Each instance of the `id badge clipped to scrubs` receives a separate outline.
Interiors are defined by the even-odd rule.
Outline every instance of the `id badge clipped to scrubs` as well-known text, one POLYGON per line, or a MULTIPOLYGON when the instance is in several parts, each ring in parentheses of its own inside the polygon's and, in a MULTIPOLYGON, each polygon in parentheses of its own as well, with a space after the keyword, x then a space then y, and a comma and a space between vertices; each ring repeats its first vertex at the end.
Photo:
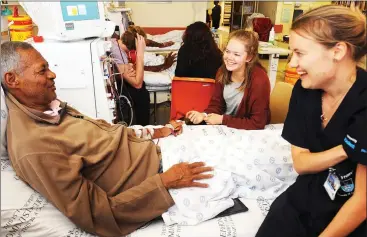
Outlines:
POLYGON ((332 201, 333 199, 334 201, 337 192, 338 190, 341 186, 340 181, 338 177, 335 173, 335 171, 329 170, 329 174, 324 184, 325 190, 326 190, 328 194, 332 201))

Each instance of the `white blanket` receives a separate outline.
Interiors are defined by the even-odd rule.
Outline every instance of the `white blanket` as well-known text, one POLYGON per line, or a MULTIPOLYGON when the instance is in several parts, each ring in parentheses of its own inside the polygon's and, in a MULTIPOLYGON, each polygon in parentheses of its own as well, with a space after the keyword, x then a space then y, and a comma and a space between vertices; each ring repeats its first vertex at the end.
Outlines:
POLYGON ((273 200, 293 183, 297 175, 293 168, 290 150, 290 144, 280 137, 282 127, 270 126, 265 130, 251 131, 232 129, 225 126, 207 126, 191 127, 185 126, 183 135, 174 138, 170 137, 161 141, 162 149, 164 170, 179 162, 189 162, 204 161, 208 165, 215 168, 213 178, 202 182, 209 183, 209 188, 205 189, 198 188, 174 189, 169 191, 176 204, 163 214, 164 221, 168 225, 178 223, 182 225, 194 225, 212 218, 229 207, 233 206, 232 198, 256 199, 260 198, 273 200))
POLYGON ((159 52, 176 51, 176 52, 180 49, 181 45, 182 44, 177 42, 172 45, 168 47, 161 48, 157 47, 146 47, 146 51, 149 52, 159 52))
POLYGON ((194 226, 184 226, 179 224, 167 226, 162 222, 158 221, 148 224, 129 235, 126 237, 204 237, 254 237, 264 218, 271 204, 272 203, 262 199, 256 200, 241 199, 248 208, 248 212, 212 219, 194 226))
MULTIPOLYGON (((163 71, 159 72, 154 72, 144 71, 144 80, 147 86, 151 87, 155 87, 164 86, 166 87, 171 85, 173 77, 174 77, 177 63, 175 61, 171 67, 163 71)), ((146 52, 144 54, 144 65, 147 66, 151 66, 162 65, 164 62, 164 57, 165 56, 154 53, 146 52)))
POLYGON ((182 38, 184 31, 185 30, 173 30, 164 34, 160 34, 154 35, 147 34, 147 38, 157 42, 165 42, 169 41, 181 43, 182 42, 182 38))
POLYGON ((182 40, 182 36, 184 32, 183 30, 175 30, 159 35, 149 35, 148 33, 147 37, 152 40, 160 43, 170 41, 175 42, 175 44, 171 46, 163 48, 153 47, 146 47, 146 51, 152 51, 156 52, 163 51, 178 51, 181 46, 182 40))
POLYGON ((165 72, 166 71, 158 72, 154 72, 144 71, 144 82, 145 82, 147 87, 170 87, 172 83, 172 78, 169 73, 165 72))

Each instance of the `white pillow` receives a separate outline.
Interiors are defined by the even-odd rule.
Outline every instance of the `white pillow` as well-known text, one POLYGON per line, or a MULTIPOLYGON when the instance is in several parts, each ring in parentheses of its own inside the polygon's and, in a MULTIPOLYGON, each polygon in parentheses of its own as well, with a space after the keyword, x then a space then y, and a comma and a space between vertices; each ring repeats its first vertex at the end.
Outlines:
POLYGON ((6 134, 6 130, 8 114, 8 111, 5 100, 5 94, 1 85, 1 96, 0 101, 1 99, 1 104, 0 109, 1 109, 0 113, 1 127, 1 133, 0 142, 1 140, 0 149, 0 153, 1 159, 8 159, 7 145, 6 134))
POLYGON ((164 86, 171 85, 172 81, 172 80, 168 73, 164 72, 156 72, 144 71, 144 82, 145 82, 147 86, 164 86))

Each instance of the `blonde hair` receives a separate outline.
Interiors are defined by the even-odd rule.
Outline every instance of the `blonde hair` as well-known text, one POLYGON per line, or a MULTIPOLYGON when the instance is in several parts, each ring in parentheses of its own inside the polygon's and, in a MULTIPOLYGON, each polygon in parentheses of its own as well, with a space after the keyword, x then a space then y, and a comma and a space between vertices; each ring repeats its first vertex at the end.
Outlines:
MULTIPOLYGON (((253 70, 256 66, 260 66, 264 70, 265 70, 260 63, 258 56, 258 46, 259 48, 258 34, 255 32, 241 29, 233 32, 229 35, 228 43, 231 39, 235 39, 241 41, 245 46, 248 57, 252 57, 251 58, 250 62, 246 62, 245 73, 245 77, 241 85, 238 89, 241 91, 243 91, 251 85, 251 75, 253 70)), ((231 80, 232 72, 228 71, 224 63, 223 63, 218 73, 219 75, 217 80, 224 85, 230 84, 233 81, 231 80)))
POLYGON ((327 48, 331 48, 339 42, 345 42, 350 50, 353 60, 358 61, 366 54, 367 45, 366 44, 366 17, 357 9, 351 9, 344 6, 334 5, 326 5, 311 10, 298 17, 293 23, 291 29, 301 35, 305 34, 310 36, 319 43, 323 45, 327 48))

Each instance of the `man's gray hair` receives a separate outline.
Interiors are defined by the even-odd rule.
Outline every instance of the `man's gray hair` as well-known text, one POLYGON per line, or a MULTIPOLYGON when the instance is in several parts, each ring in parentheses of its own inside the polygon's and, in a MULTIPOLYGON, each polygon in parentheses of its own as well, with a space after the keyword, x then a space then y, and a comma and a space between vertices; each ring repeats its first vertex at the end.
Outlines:
POLYGON ((1 83, 6 89, 4 74, 10 71, 14 71, 17 73, 21 73, 20 64, 20 57, 19 50, 27 50, 34 49, 34 48, 31 44, 24 42, 11 41, 9 42, 5 42, 1 44, 1 83))

